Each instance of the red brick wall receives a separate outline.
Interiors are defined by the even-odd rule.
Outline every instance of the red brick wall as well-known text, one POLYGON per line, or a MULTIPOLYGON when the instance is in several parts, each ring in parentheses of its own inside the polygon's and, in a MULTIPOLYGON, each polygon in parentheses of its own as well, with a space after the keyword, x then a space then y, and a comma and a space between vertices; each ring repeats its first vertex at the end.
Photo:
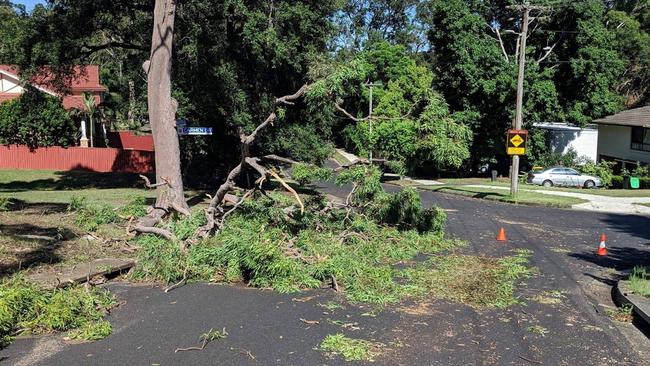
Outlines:
POLYGON ((63 171, 79 169, 101 172, 117 172, 150 173, 154 171, 154 153, 150 151, 128 150, 112 148, 90 148, 72 147, 68 148, 56 147, 47 147, 30 150, 27 146, 15 145, 0 145, 0 169, 58 170, 63 171))

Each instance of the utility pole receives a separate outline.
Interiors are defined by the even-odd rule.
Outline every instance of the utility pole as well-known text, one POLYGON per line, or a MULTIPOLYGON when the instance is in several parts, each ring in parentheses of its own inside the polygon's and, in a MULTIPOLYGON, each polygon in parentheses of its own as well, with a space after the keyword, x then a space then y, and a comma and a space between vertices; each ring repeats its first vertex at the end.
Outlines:
MULTIPOLYGON (((380 83, 366 83, 365 85, 369 87, 369 113, 368 117, 369 125, 369 141, 372 137, 372 122, 373 100, 373 87, 376 86, 382 86, 382 84, 380 83)), ((373 149, 374 147, 372 143, 369 143, 369 164, 372 165, 373 153, 373 149)))
MULTIPOLYGON (((522 129, 523 123, 523 105, 524 83, 525 67, 526 47, 530 10, 546 10, 548 7, 529 5, 528 1, 527 1, 522 5, 509 6, 508 8, 513 9, 522 10, 523 14, 521 27, 520 40, 518 67, 517 92, 516 97, 516 116, 512 127, 517 130, 522 129)), ((511 196, 515 196, 518 192, 519 155, 512 155, 512 161, 510 175, 511 180, 510 191, 511 196)))

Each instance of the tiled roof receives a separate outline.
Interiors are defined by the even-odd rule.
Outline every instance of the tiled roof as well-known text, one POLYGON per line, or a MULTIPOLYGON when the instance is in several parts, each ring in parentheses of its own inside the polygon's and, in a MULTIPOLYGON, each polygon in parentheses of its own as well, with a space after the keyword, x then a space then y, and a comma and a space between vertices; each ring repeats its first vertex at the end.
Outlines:
MULTIPOLYGON (((99 78, 99 65, 82 65, 80 66, 75 66, 74 69, 75 76, 71 80, 69 87, 73 92, 94 91, 105 91, 106 87, 101 84, 99 78)), ((39 87, 55 94, 50 85, 52 77, 46 67, 43 71, 32 78, 32 83, 39 87)), ((10 65, 0 65, 0 71, 16 76, 20 75, 17 67, 10 65)))
POLYGON ((650 106, 646 106, 637 108, 626 110, 614 115, 609 116, 599 119, 593 121, 594 123, 611 125, 634 126, 650 127, 650 106))

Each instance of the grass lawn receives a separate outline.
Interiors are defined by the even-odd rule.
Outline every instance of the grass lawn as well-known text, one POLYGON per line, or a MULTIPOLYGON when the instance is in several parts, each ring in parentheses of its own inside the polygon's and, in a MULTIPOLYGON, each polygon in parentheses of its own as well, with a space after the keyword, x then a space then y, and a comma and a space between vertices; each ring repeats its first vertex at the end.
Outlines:
POLYGON ((634 293, 638 295, 650 298, 650 267, 635 266, 627 282, 630 289, 634 293))
POLYGON ((0 170, 0 253, 0 273, 27 269, 40 270, 85 262, 93 259, 111 257, 115 258, 132 257, 133 253, 124 252, 120 243, 130 240, 130 236, 126 235, 123 224, 113 223, 102 225, 89 235, 77 219, 77 213, 68 212, 67 208, 73 197, 85 197, 88 205, 106 205, 111 210, 117 207, 123 206, 136 196, 144 197, 146 202, 151 203, 155 197, 155 191, 144 188, 141 180, 137 174, 121 174, 80 171, 65 172, 34 170, 0 170))
POLYGON ((587 202, 586 200, 570 197, 556 196, 528 191, 520 190, 519 194, 515 197, 510 196, 509 192, 502 189, 477 188, 462 186, 429 186, 424 188, 434 191, 446 193, 462 195, 472 197, 509 203, 535 205, 563 208, 569 208, 573 205, 587 202))
MULTIPOLYGON (((537 190, 558 191, 579 193, 612 197, 650 197, 650 189, 588 189, 561 187, 545 187, 529 184, 520 184, 520 189, 525 190, 537 190)), ((499 178, 497 181, 493 182, 488 178, 452 178, 448 179, 439 179, 440 182, 450 186, 457 185, 480 185, 503 186, 510 186, 510 181, 506 178, 499 178)))
POLYGON ((82 171, 61 172, 57 171, 29 170, 0 170, 0 198, 10 198, 31 204, 41 203, 62 204, 67 204, 73 196, 86 196, 89 203, 100 203, 115 206, 125 204, 130 196, 138 195, 151 199, 155 198, 155 190, 145 189, 141 179, 136 174, 120 173, 101 173, 82 171))

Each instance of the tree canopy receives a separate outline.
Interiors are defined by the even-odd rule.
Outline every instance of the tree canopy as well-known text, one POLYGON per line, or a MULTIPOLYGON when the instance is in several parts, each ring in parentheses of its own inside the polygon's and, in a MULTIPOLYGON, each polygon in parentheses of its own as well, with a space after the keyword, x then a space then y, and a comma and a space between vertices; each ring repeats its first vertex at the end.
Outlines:
MULTIPOLYGON (((517 1, 417 0, 381 0, 297 1, 189 0, 177 2, 172 69, 172 94, 179 104, 177 115, 195 126, 214 127, 214 137, 181 140, 184 170, 210 175, 227 170, 237 151, 240 133, 249 133, 273 107, 275 97, 296 91, 304 82, 322 83, 308 95, 307 102, 297 101, 294 107, 280 109, 277 124, 256 142, 255 149, 309 162, 322 162, 331 154, 333 145, 342 145, 364 156, 372 148, 377 156, 395 161, 413 170, 455 170, 466 172, 478 163, 508 163, 504 151, 504 132, 513 121, 518 52, 527 52, 524 109, 525 128, 535 122, 560 121, 581 125, 624 108, 648 104, 650 93, 650 1, 583 0, 571 2, 539 0, 534 3, 550 7, 534 15, 526 50, 518 50, 521 13, 510 7, 517 1), (382 83, 374 88, 373 130, 370 134, 368 83, 382 83), (352 119, 336 109, 337 105, 351 114, 352 119)), ((148 58, 154 1, 94 0, 51 0, 29 13, 7 1, 0 2, 0 62, 20 65, 28 73, 42 64, 57 68, 64 79, 66 68, 77 63, 100 63, 103 83, 109 87, 104 110, 116 128, 138 129, 146 123, 146 81, 140 64, 148 58)))

